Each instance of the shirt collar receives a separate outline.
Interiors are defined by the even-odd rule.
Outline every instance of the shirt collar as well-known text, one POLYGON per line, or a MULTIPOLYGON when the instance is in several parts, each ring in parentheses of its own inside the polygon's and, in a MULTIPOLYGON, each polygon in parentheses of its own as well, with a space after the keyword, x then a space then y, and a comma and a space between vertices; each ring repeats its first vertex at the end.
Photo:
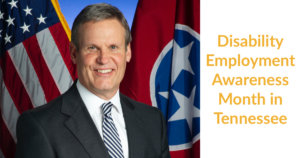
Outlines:
POLYGON ((98 109, 102 104, 110 101, 113 105, 117 112, 123 115, 120 100, 119 89, 116 93, 109 101, 103 99, 97 96, 91 92, 81 84, 79 80, 78 81, 76 84, 77 88, 79 93, 82 98, 83 101, 87 107, 88 108, 90 106, 97 106, 98 109))

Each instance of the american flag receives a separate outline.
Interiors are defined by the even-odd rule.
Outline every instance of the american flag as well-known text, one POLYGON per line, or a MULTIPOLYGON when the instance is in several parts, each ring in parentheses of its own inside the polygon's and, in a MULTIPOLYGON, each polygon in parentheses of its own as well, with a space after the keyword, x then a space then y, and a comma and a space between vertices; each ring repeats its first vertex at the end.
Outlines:
POLYGON ((70 87, 76 77, 75 68, 70 59, 69 48, 70 31, 60 10, 57 0, 0 0, 0 63, 0 110, 1 114, 0 123, 0 158, 13 158, 17 141, 16 136, 16 125, 17 119, 22 112, 36 107, 46 103, 63 93, 70 87))

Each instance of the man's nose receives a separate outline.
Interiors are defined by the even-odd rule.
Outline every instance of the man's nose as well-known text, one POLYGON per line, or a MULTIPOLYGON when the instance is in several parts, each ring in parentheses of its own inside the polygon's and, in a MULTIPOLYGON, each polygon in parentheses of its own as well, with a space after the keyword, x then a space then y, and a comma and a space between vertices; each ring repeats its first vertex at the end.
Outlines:
POLYGON ((99 51, 97 59, 97 63, 102 64, 106 64, 107 63, 109 58, 109 54, 108 50, 102 49, 100 50, 102 51, 99 51))

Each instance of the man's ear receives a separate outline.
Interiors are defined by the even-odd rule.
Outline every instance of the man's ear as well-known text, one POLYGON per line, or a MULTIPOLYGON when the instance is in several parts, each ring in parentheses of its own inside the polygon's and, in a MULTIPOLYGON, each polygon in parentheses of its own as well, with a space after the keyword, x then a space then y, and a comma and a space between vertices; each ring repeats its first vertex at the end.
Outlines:
POLYGON ((74 43, 72 42, 70 42, 70 51, 71 59, 74 65, 75 63, 76 65, 76 59, 77 55, 76 57, 77 53, 77 49, 74 43))
POLYGON ((131 49, 130 42, 127 46, 126 56, 126 60, 128 63, 131 59, 131 54, 132 56, 131 49))

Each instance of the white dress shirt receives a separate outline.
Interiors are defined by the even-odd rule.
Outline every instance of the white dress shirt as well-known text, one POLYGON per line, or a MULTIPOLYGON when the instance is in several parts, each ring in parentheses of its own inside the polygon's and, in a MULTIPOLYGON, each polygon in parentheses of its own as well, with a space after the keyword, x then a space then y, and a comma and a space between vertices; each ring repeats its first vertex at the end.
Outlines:
POLYGON ((79 81, 76 84, 77 88, 82 99, 88 111, 102 138, 103 140, 102 124, 103 118, 103 114, 102 110, 101 105, 110 101, 113 105, 111 113, 112 115, 113 120, 118 131, 119 136, 121 141, 124 158, 128 158, 128 142, 126 128, 121 105, 119 91, 108 101, 100 98, 85 88, 79 81))

